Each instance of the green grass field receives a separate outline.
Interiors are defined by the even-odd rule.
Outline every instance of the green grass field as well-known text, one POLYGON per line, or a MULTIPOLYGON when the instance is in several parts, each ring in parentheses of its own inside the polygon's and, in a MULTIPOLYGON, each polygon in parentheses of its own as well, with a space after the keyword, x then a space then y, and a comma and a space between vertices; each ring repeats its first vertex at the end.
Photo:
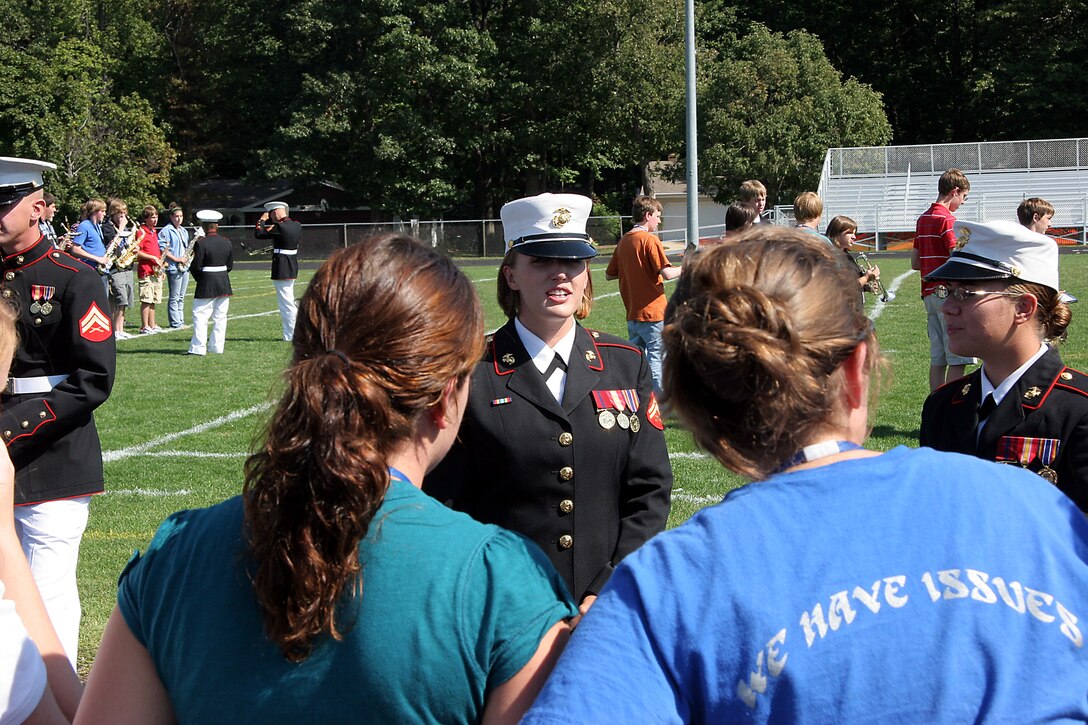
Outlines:
MULTIPOLYGON (((144 548, 162 519, 178 509, 206 506, 241 492, 244 458, 278 391, 281 373, 290 354, 290 344, 281 341, 275 295, 265 268, 258 271, 235 271, 225 354, 203 358, 185 355, 190 331, 171 332, 119 341, 116 383, 111 398, 96 413, 106 464, 107 493, 94 498, 81 553, 79 580, 83 606, 79 673, 86 677, 114 602, 117 576, 134 550, 144 548)), ((888 287, 899 292, 895 300, 875 307, 871 294, 865 297, 890 366, 890 378, 880 396, 869 446, 880 451, 916 442, 920 409, 927 392, 928 348, 917 274, 910 272, 908 259, 873 256, 888 287)), ((697 450, 687 432, 671 422, 665 432, 676 479, 670 527, 681 523, 700 508, 715 502, 743 481, 697 450)), ((594 264, 596 306, 586 325, 626 337, 625 317, 616 282, 605 282, 602 264, 594 264)), ((489 329, 504 322, 494 298, 496 268, 491 264, 463 268, 480 290, 489 329)), ((1088 257, 1070 253, 1061 257, 1063 285, 1088 302, 1088 257)), ((1070 367, 1088 368, 1088 337, 1075 320, 1062 356, 1070 367)), ((295 291, 300 297, 312 272, 303 272, 295 291)), ((160 324, 165 324, 166 303, 158 309, 160 324)), ((131 310, 128 317, 130 329, 139 316, 131 310)), ((1074 306, 1075 319, 1085 307, 1074 306)))

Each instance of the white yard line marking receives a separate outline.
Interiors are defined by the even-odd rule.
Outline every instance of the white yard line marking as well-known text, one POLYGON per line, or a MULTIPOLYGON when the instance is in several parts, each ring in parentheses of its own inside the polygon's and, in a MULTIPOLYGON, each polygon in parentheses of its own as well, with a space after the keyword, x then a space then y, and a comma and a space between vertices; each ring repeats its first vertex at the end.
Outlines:
POLYGON ((123 449, 103 452, 103 462, 111 462, 146 453, 156 447, 185 436, 204 432, 243 418, 268 410, 272 404, 267 402, 236 411, 186 430, 168 434, 152 440, 123 449))
POLYGON ((278 315, 279 313, 278 309, 259 313, 254 313, 242 315, 228 316, 228 321, 231 320, 245 319, 265 316, 278 315))
POLYGON ((702 505, 718 503, 722 501, 725 495, 713 495, 699 496, 687 493, 680 487, 675 487, 672 491, 672 499, 702 505))
MULTIPOLYGON (((886 288, 890 294, 897 295, 900 287, 907 278, 915 274, 915 270, 908 270, 894 279, 890 287, 886 288)), ((883 302, 878 299, 874 305, 869 315, 870 319, 875 321, 881 315, 885 308, 887 303, 883 302)))
POLYGON ((219 459, 246 458, 248 454, 244 452, 230 452, 226 453, 218 452, 204 452, 177 450, 167 450, 163 451, 153 451, 145 452, 139 455, 146 457, 153 457, 168 458, 173 457, 196 458, 219 459))
POLYGON ((105 495, 136 495, 156 497, 163 497, 186 496, 191 494, 193 490, 187 489, 182 489, 174 491, 169 491, 154 489, 147 489, 138 487, 129 489, 109 489, 105 491, 105 495))
POLYGON ((676 458, 685 459, 705 459, 709 457, 708 454, 700 452, 675 452, 669 454, 670 459, 676 458))

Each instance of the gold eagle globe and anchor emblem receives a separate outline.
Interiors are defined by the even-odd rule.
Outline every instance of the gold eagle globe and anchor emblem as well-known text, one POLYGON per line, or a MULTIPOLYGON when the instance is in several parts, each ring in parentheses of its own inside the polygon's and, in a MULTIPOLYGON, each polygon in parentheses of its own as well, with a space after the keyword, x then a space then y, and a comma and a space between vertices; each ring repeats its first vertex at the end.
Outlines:
POLYGON ((566 224, 570 222, 572 218, 572 212, 568 209, 564 207, 560 207, 554 211, 551 223, 554 228, 561 228, 566 224))
POLYGON ((961 228, 957 235, 957 243, 955 247, 956 250, 960 250, 964 248, 969 241, 971 234, 970 230, 967 228, 961 228))

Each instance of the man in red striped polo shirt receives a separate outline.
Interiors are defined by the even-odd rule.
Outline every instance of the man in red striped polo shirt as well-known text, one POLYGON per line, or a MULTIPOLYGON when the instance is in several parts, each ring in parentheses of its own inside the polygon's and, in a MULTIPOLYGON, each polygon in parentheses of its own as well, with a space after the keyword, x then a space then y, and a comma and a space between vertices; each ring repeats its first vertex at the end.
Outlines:
POLYGON ((945 323, 941 310, 941 302, 932 292, 937 283, 925 281, 925 276, 947 261, 957 242, 953 227, 955 220, 954 212, 966 201, 971 185, 961 170, 953 168, 943 173, 938 182, 938 198, 917 221, 911 264, 913 269, 919 270, 923 279, 921 294, 926 309, 931 363, 929 379, 931 392, 945 383, 962 377, 965 373, 965 366, 976 361, 972 358, 966 358, 954 354, 949 350, 945 323))

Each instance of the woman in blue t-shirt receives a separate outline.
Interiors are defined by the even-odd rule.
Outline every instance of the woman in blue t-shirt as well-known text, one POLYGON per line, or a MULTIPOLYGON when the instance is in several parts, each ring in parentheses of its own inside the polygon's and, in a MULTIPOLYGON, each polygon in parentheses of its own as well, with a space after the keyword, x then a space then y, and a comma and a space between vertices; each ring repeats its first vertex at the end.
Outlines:
POLYGON ((117 606, 107 626, 79 715, 92 722, 455 722, 515 721, 530 703, 563 642, 576 609, 543 552, 522 537, 449 510, 418 490, 423 478, 451 448, 465 407, 470 374, 482 353, 483 319, 473 286, 449 259, 402 235, 386 235, 336 252, 317 272, 301 302, 284 393, 254 454, 246 461, 244 494, 211 508, 177 513, 161 526, 150 546, 121 575, 117 606))
POLYGON ((626 557, 578 628, 524 723, 847 723, 1082 722, 1088 719, 1088 659, 1083 622, 1088 613, 1088 522, 1068 498, 1037 474, 957 454, 901 447, 884 452, 867 449, 870 384, 881 363, 875 332, 860 303, 853 271, 841 262, 841 252, 810 234, 771 226, 701 253, 685 270, 665 318, 666 384, 671 403, 698 443, 726 467, 754 480, 626 557))

